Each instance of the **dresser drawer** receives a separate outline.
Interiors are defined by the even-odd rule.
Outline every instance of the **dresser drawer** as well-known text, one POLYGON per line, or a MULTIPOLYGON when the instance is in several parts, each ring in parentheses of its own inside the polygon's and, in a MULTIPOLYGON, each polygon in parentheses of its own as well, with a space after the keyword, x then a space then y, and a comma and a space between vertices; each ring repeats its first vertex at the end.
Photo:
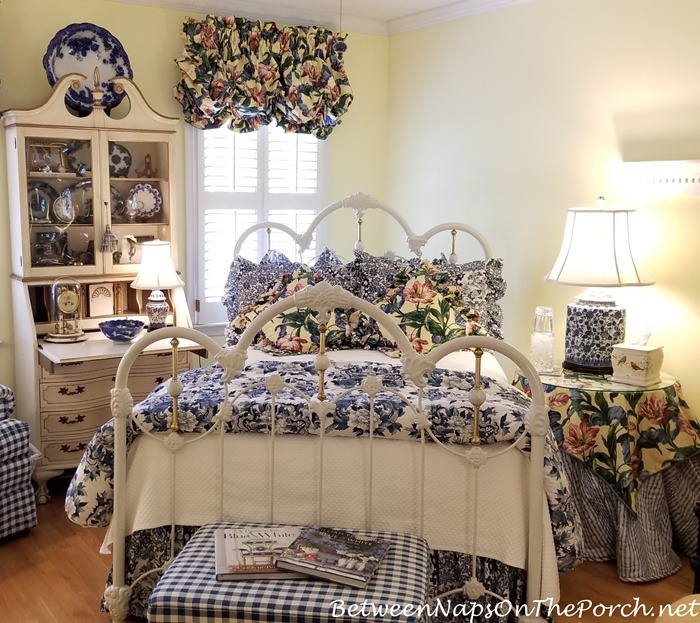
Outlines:
POLYGON ((141 401, 158 385, 171 376, 170 373, 158 374, 157 371, 137 377, 130 377, 128 384, 134 403, 141 401))
MULTIPOLYGON (((163 377, 163 379, 171 377, 172 371, 172 359, 170 353, 159 355, 149 355, 138 357, 132 366, 130 373, 130 378, 142 374, 155 372, 163 377)), ((189 368, 189 357, 187 352, 178 352, 177 363, 179 373, 180 372, 189 368)))
POLYGON ((41 430, 42 438, 59 435, 61 438, 86 432, 91 434, 111 418, 110 406, 106 405, 98 408, 86 409, 81 406, 76 406, 74 410, 52 411, 43 411, 41 419, 41 430))
POLYGON ((66 440, 42 440, 41 447, 42 456, 41 463, 42 467, 48 467, 65 468, 77 466, 81 459, 87 446, 93 435, 91 432, 84 435, 70 438, 66 440))
MULTIPOLYGON (((59 364, 53 365, 53 372, 41 367, 41 380, 52 381, 77 379, 81 380, 109 375, 115 376, 121 357, 59 364)), ((169 353, 141 355, 132 365, 131 374, 139 374, 145 370, 160 370, 169 375, 172 368, 170 352, 169 353)), ((178 366, 188 366, 189 359, 187 351, 178 351, 178 366)))
POLYGON ((115 374, 120 360, 119 358, 109 358, 105 359, 92 360, 53 365, 53 372, 41 366, 41 379, 54 381, 59 380, 65 380, 93 378, 110 374, 115 374))
POLYGON ((70 410, 76 411, 78 407, 83 408, 90 408, 109 405, 110 397, 110 391, 114 385, 113 377, 110 375, 95 379, 86 379, 78 380, 74 379, 48 382, 41 382, 39 390, 40 406, 42 413, 51 409, 70 410))

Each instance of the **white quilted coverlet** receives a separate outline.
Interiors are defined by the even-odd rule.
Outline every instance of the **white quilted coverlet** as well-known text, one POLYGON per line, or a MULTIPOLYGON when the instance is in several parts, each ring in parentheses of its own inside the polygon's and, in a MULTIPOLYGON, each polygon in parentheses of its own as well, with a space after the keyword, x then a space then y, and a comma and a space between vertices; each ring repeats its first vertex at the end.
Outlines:
MULTIPOLYGON (((186 444, 173 454, 162 442, 168 433, 138 436, 129 452, 127 486, 127 533, 169 524, 198 525, 217 520, 306 524, 312 522, 340 527, 377 529, 416 533, 425 537, 432 548, 471 553, 496 559, 515 567, 526 568, 527 552, 528 456, 515 449, 490 459, 478 472, 478 480, 463 458, 425 443, 424 473, 426 498, 420 502, 421 443, 376 439, 369 444, 367 438, 325 437, 321 444, 318 436, 287 435, 274 438, 250 433, 214 435, 186 444), (374 478, 371 502, 363 495, 371 465, 374 478), (476 547, 474 543, 473 499, 476 492, 479 500, 476 521, 476 547), (322 472, 322 514, 318 515, 319 499, 318 474, 322 472), (268 461, 274 445, 275 461, 273 468, 268 461), (321 471, 321 452, 326 459, 321 471), (223 443, 224 459, 219 457, 223 443)), ((545 529, 543 595, 559 601, 558 574, 548 510, 543 499, 542 508, 545 529)), ((501 444, 483 447, 490 457, 504 448, 501 444)), ((102 551, 108 554, 112 530, 107 533, 102 551)), ((504 378, 499 366, 491 375, 504 378)), ((496 363, 493 357, 484 374, 496 363)))

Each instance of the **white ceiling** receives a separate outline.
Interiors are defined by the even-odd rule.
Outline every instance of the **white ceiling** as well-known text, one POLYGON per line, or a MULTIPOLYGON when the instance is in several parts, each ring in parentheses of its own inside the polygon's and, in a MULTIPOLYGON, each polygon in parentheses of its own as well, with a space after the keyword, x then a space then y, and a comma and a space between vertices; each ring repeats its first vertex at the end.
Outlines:
POLYGON ((413 30, 465 16, 498 9, 507 6, 532 1, 527 0, 313 0, 118 0, 124 2, 164 7, 206 14, 231 15, 253 19, 271 20, 289 24, 312 24, 336 29, 340 28, 341 3, 342 1, 342 30, 375 34, 391 34, 413 30))

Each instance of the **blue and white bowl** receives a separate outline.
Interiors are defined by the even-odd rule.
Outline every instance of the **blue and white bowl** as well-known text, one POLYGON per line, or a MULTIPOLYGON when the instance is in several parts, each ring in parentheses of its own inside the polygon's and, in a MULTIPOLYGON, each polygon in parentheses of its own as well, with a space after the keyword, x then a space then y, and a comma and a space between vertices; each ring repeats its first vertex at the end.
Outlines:
POLYGON ((120 343, 128 342, 134 339, 141 332, 145 325, 143 321, 135 319, 114 319, 101 322, 98 325, 103 334, 112 341, 120 343))

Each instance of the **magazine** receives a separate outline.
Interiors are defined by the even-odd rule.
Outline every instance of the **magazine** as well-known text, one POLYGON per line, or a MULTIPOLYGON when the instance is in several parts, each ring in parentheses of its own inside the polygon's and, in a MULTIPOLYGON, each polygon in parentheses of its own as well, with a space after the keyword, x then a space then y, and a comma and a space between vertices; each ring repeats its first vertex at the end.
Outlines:
POLYGON ((390 547, 391 541, 365 538, 347 531, 316 526, 312 525, 303 527, 299 535, 294 541, 277 559, 277 566, 288 570, 301 571, 312 576, 324 578, 341 583, 361 588, 367 585, 390 547))
POLYGON ((279 554, 294 541, 301 531, 300 526, 280 525, 240 528, 218 528, 214 530, 215 548, 216 579, 221 581, 255 579, 281 579, 306 577, 304 574, 285 570, 276 566, 276 560, 279 554))

